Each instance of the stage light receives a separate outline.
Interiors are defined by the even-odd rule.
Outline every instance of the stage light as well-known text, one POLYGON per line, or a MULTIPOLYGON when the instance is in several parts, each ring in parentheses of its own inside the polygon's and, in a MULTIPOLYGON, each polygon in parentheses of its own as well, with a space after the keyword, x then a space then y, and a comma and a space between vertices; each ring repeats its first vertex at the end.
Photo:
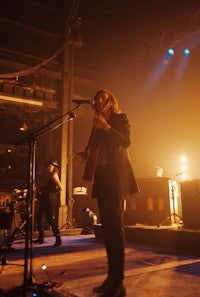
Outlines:
POLYGON ((175 51, 174 53, 174 50, 171 48, 168 49, 168 54, 170 55, 174 55, 175 51))
POLYGON ((184 54, 185 55, 190 55, 190 51, 187 47, 186 50, 185 48, 183 52, 184 54))
POLYGON ((24 121, 22 125, 19 129, 21 131, 28 131, 28 126, 25 121, 24 121))
POLYGON ((163 176, 163 168, 162 168, 158 166, 156 166, 155 169, 155 176, 160 178, 161 177, 163 176))
POLYGON ((5 101, 10 101, 12 102, 25 104, 39 106, 43 106, 43 102, 38 100, 31 99, 27 99, 18 97, 10 96, 2 94, 0 94, 0 100, 5 101))
POLYGON ((48 281, 48 285, 51 285, 52 283, 47 270, 47 265, 46 264, 42 264, 41 268, 42 268, 43 271, 45 271, 48 281))
POLYGON ((95 213, 87 207, 83 209, 82 223, 83 227, 83 234, 90 234, 94 233, 94 225, 98 224, 97 223, 97 217, 96 213, 95 213))
POLYGON ((42 264, 41 268, 43 269, 41 270, 46 270, 47 268, 46 264, 42 264))
POLYGON ((181 163, 187 162, 188 159, 186 155, 181 155, 180 158, 181 163))
POLYGON ((181 181, 185 181, 189 179, 188 168, 188 157, 185 155, 181 155, 180 158, 180 166, 181 172, 178 174, 176 175, 179 176, 180 180, 181 181))

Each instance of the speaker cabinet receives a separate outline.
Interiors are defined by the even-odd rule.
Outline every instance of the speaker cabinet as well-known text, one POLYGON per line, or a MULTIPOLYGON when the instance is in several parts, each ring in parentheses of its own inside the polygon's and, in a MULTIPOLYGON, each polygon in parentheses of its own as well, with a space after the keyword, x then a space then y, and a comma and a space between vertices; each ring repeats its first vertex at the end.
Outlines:
POLYGON ((188 181, 181 183, 181 193, 182 205, 183 219, 184 227, 189 228, 196 229, 200 228, 200 179, 195 179, 197 180, 188 181))
POLYGON ((137 180, 137 181, 141 192, 127 198, 126 202, 126 206, 124 218, 124 225, 146 224, 147 225, 158 225, 162 222, 174 212, 180 215, 181 209, 179 202, 180 202, 179 195, 179 186, 174 180, 167 178, 142 178, 137 180))

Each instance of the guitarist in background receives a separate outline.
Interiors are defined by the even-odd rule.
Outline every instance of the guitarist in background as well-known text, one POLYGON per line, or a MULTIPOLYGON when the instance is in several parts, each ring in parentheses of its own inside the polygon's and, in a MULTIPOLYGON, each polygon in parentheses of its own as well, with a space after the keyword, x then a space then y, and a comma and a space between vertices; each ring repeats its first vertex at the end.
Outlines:
POLYGON ((56 218, 56 214, 59 210, 59 193, 62 191, 63 187, 60 181, 59 176, 59 167, 57 161, 50 161, 46 163, 47 177, 44 184, 38 191, 37 196, 39 204, 37 214, 37 218, 39 237, 32 242, 42 244, 44 243, 44 228, 43 223, 44 225, 43 219, 45 214, 47 220, 51 227, 56 240, 53 246, 56 247, 61 245, 61 240, 60 233, 58 227, 58 223, 56 218))
MULTIPOLYGON (((123 284, 124 274, 124 233, 122 220, 123 218, 123 201, 127 195, 133 194, 139 191, 130 162, 128 158, 127 149, 130 145, 130 124, 127 115, 121 112, 118 106, 118 102, 111 92, 104 90, 99 90, 94 97, 93 106, 95 113, 93 120, 93 128, 96 127, 96 132, 93 141, 99 142, 99 148, 94 175, 92 194, 92 198, 97 198, 105 245, 107 254, 108 264, 108 275, 104 282, 98 287, 93 288, 94 292, 99 293, 98 297, 122 297, 127 295, 123 284)), ((83 159, 85 158, 87 163, 87 158, 86 154, 89 149, 88 145, 85 152, 81 154, 83 159)))

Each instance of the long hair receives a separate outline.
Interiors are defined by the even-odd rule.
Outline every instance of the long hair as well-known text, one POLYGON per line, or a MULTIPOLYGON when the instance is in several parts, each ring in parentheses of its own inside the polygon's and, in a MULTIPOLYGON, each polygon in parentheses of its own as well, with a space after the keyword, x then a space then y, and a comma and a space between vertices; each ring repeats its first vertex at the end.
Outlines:
POLYGON ((54 167, 54 168, 53 172, 57 172, 55 173, 59 174, 59 168, 55 166, 54 167))
POLYGON ((93 102, 92 107, 93 107, 95 111, 97 111, 97 107, 96 105, 98 101, 99 98, 105 93, 107 93, 109 97, 108 99, 111 103, 111 111, 112 113, 116 113, 120 112, 120 111, 117 99, 115 97, 111 92, 105 89, 101 89, 103 90, 100 90, 95 94, 93 98, 93 102))

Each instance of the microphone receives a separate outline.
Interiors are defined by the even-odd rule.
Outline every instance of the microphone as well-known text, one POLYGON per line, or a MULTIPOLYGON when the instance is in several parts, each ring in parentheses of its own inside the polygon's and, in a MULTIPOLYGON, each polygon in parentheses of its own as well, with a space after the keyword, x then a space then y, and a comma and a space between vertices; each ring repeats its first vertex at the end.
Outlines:
POLYGON ((76 117, 76 114, 72 112, 71 111, 68 117, 68 119, 72 120, 73 119, 76 117))
POLYGON ((89 100, 85 99, 86 100, 82 99, 73 99, 72 102, 78 104, 78 105, 85 104, 92 104, 93 102, 93 100, 89 100))

